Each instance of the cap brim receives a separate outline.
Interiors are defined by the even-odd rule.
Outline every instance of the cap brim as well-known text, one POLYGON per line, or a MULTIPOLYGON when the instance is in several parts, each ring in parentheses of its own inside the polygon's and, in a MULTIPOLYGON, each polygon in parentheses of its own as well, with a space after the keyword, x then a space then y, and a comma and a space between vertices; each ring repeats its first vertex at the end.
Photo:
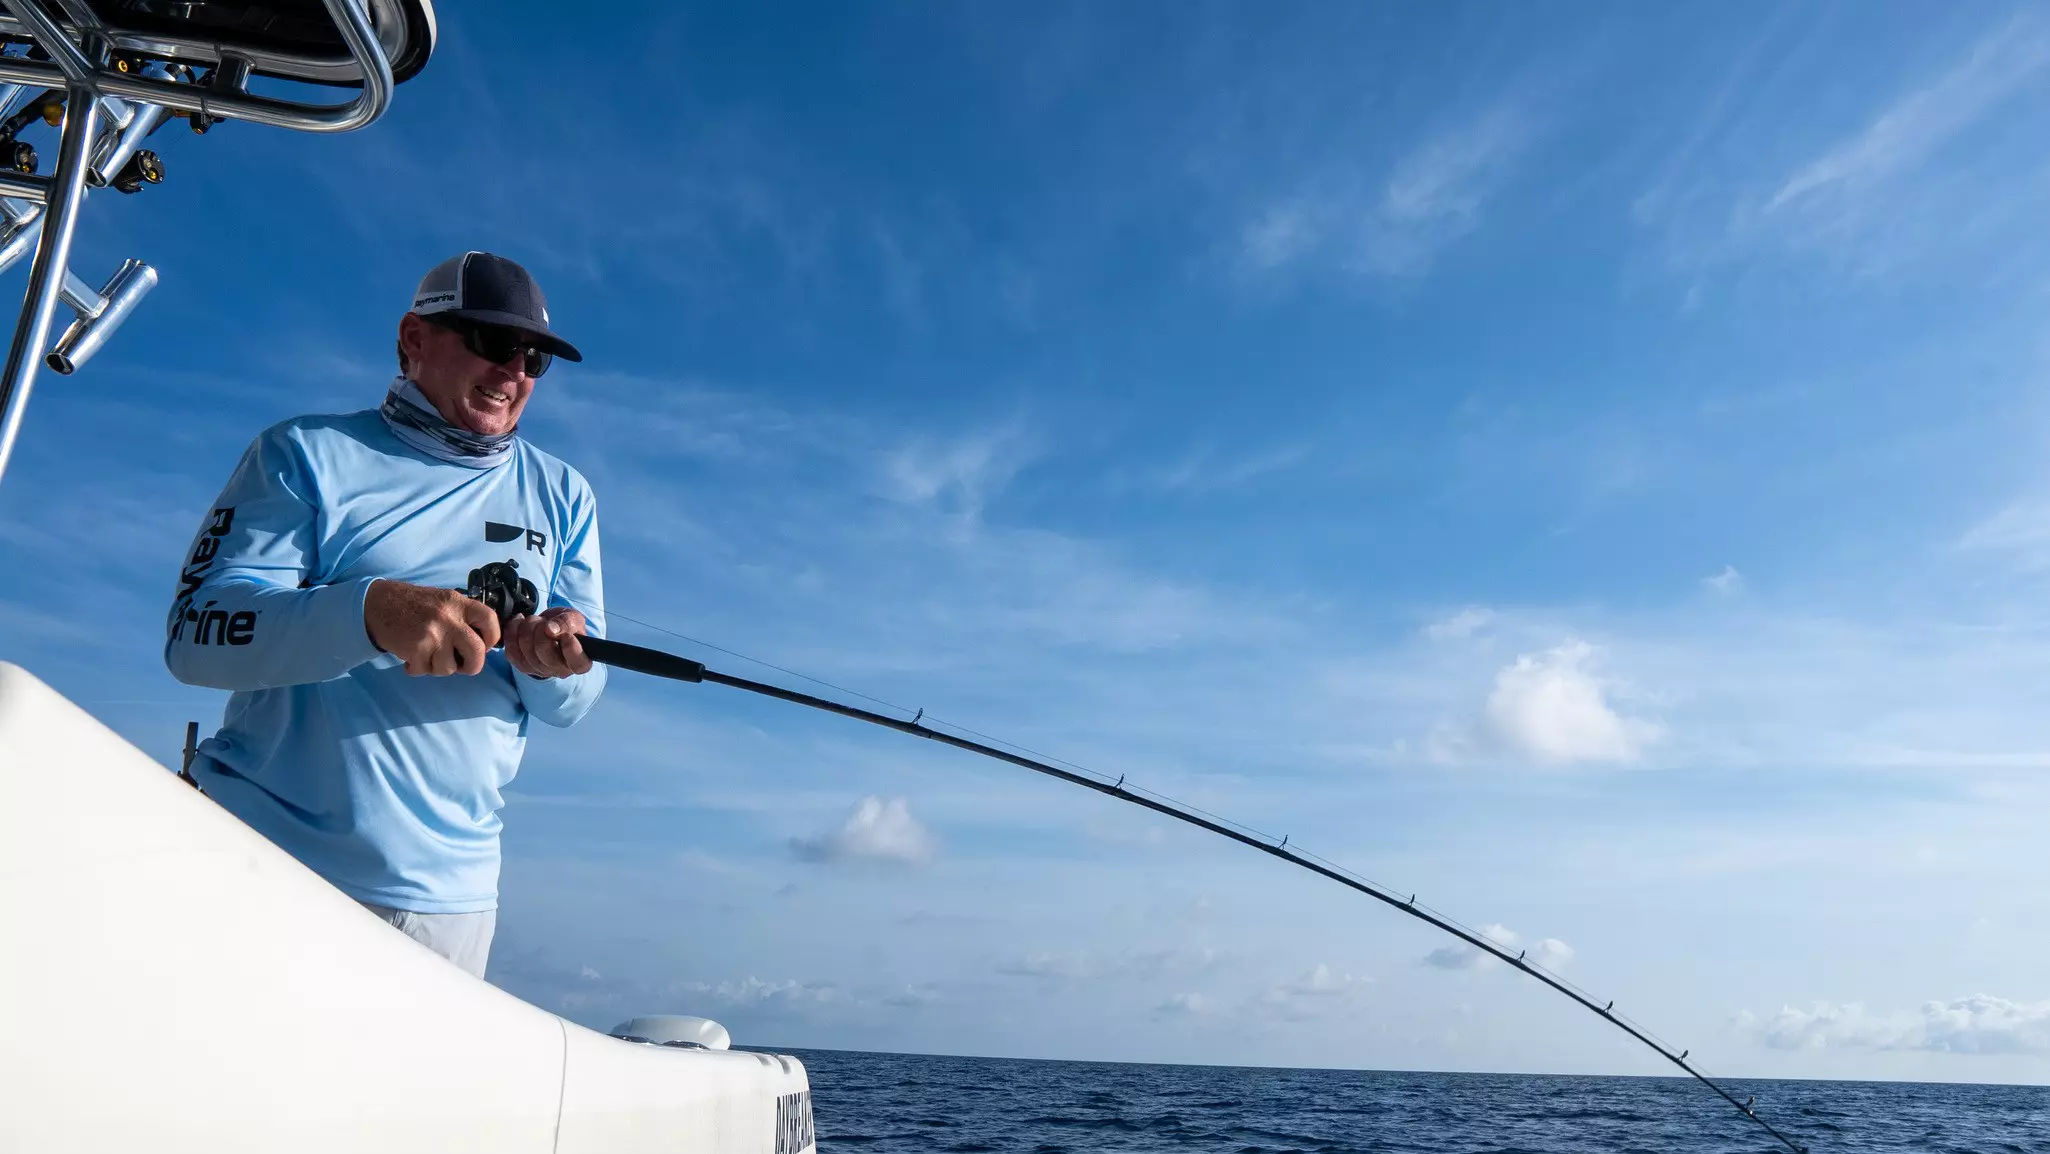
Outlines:
POLYGON ((456 317, 476 322, 521 330, 534 335, 536 347, 564 360, 580 363, 583 358, 575 346, 547 329, 536 326, 531 319, 510 313, 492 310, 453 309, 436 313, 431 315, 456 317))

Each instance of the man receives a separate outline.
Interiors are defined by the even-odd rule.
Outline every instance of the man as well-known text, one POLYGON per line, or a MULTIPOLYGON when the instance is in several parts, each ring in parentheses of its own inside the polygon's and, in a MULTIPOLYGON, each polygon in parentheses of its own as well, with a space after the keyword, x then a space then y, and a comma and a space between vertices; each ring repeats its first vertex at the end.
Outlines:
POLYGON ((298 417, 267 429, 250 446, 195 538, 168 622, 165 662, 180 681, 232 691, 219 734, 201 744, 191 772, 206 794, 394 926, 481 978, 496 920, 501 793, 518 768, 530 718, 568 727, 590 710, 606 683, 577 638, 604 633, 595 499, 582 475, 516 435, 523 407, 554 356, 580 362, 578 350, 551 331, 542 291, 523 267, 494 254, 468 252, 430 270, 398 328, 399 375, 379 410, 298 417), (546 611, 501 625, 485 606, 458 593, 473 568, 510 557, 538 588, 546 611))

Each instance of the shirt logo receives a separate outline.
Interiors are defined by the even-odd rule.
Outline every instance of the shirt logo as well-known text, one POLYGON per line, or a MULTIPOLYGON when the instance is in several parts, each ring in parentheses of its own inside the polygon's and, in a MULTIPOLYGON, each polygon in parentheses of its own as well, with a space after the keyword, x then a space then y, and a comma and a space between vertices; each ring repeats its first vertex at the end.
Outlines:
POLYGON ((524 538, 527 549, 546 556, 547 536, 539 531, 520 526, 490 521, 486 521, 484 532, 485 540, 494 543, 504 543, 524 538))
POLYGON ((235 511, 232 506, 214 509, 181 575, 180 589, 171 614, 169 639, 174 642, 184 639, 187 625, 195 626, 191 642, 200 645, 247 645, 252 643, 256 616, 253 611, 243 610, 232 614, 212 607, 218 603, 211 600, 199 609, 193 609, 192 603, 217 557, 223 539, 231 530, 235 511))

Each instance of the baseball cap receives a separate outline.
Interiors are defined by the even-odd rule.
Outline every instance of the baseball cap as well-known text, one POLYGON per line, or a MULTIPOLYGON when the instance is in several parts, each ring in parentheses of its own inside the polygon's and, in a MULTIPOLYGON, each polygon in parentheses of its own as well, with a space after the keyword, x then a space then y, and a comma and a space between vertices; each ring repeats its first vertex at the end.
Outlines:
POLYGON ((480 251, 469 251, 439 263, 419 282, 410 311, 423 316, 442 315, 488 324, 521 329, 534 335, 537 348, 575 363, 583 360, 577 348, 550 330, 546 301, 539 286, 525 268, 508 258, 480 251))

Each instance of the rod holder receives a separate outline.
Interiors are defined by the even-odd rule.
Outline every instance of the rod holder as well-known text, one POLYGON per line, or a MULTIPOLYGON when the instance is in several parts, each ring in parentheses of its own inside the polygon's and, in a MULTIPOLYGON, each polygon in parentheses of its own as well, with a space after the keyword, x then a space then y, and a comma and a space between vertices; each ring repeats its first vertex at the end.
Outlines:
POLYGON ((71 324, 45 359, 45 363, 59 374, 69 375, 89 360, 113 334, 157 283, 159 276, 153 267, 131 257, 109 280, 99 294, 105 303, 95 316, 82 315, 71 324))

